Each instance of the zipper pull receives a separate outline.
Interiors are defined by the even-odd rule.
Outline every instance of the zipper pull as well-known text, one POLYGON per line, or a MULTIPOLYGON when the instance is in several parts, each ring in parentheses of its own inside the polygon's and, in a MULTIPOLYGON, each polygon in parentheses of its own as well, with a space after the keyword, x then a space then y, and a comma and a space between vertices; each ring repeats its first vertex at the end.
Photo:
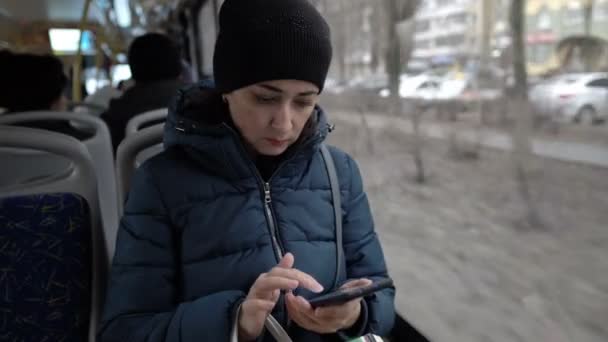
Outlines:
POLYGON ((269 183, 264 183, 264 187, 265 201, 266 204, 270 204, 271 202, 271 196, 270 187, 269 183))
POLYGON ((180 132, 185 133, 186 131, 185 127, 184 126, 184 121, 180 120, 179 120, 175 126, 175 130, 180 132))

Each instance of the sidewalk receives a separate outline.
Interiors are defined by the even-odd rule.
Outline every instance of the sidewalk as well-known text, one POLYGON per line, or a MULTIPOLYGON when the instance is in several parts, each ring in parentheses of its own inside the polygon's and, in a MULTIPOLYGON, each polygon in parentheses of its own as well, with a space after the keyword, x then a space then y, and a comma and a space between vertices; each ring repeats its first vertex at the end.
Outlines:
MULTIPOLYGON (((551 158, 563 161, 580 163, 608 168, 608 148, 598 145, 582 143, 568 142, 564 142, 539 138, 533 138, 532 143, 533 153, 539 156, 551 158)), ((371 128, 396 128, 408 134, 413 132, 412 126, 409 119, 376 114, 370 115, 365 116, 371 128)), ((504 150, 512 150, 512 145, 511 137, 507 134, 490 129, 483 129, 481 141, 483 146, 504 150)), ((422 131, 425 136, 440 139, 448 139, 451 127, 448 125, 433 123, 423 123, 422 127, 422 131)), ((347 122, 351 123, 355 122, 362 123, 362 116, 358 114, 345 112, 333 111, 330 117, 338 122, 347 122)), ((478 133, 471 129, 461 129, 458 133, 458 137, 467 141, 476 142, 478 133)))

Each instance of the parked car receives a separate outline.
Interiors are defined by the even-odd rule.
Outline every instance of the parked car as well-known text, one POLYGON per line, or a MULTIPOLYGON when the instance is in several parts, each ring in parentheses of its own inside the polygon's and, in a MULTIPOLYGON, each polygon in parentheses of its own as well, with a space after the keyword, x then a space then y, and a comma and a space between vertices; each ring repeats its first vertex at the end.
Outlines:
MULTIPOLYGON (((401 98, 432 101, 435 98, 440 87, 442 80, 440 77, 426 74, 420 74, 415 76, 401 75, 399 89, 399 95, 401 98)), ((379 94, 383 97, 387 97, 390 96, 390 89, 382 89, 379 94)))
POLYGON ((500 97, 502 93, 502 89, 499 87, 489 87, 481 85, 475 86, 473 82, 469 80, 447 80, 442 83, 437 96, 437 100, 456 100, 468 102, 479 101, 491 101, 500 97))
POLYGON ((424 74, 407 78, 401 80, 399 92, 401 98, 410 98, 426 100, 432 100, 436 97, 442 82, 441 78, 431 75, 424 74))
POLYGON ((536 110, 542 114, 546 114, 551 115, 554 119, 562 121, 592 123, 597 123, 605 121, 608 116, 608 73, 582 73, 580 74, 569 74, 557 76, 539 84, 530 90, 530 100, 536 110))
POLYGON ((385 74, 379 73, 377 74, 373 74, 362 76, 358 76, 351 79, 347 82, 347 87, 355 89, 374 89, 386 87, 388 84, 388 78, 385 74))

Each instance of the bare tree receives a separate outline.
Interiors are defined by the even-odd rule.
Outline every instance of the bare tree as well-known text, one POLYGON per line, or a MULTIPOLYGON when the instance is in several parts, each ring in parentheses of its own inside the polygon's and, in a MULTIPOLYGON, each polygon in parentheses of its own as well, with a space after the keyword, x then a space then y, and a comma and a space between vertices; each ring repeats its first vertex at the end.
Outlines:
MULTIPOLYGON (((408 62, 412 52, 414 29, 413 19, 415 14, 421 3, 421 0, 385 0, 385 8, 387 16, 387 36, 388 46, 386 58, 386 66, 389 82, 389 87, 391 95, 391 110, 393 115, 397 115, 401 114, 403 104, 399 96, 400 75, 404 67, 408 62), (401 33, 398 27, 402 26, 401 33), (405 47, 401 43, 406 42, 405 47)), ((410 115, 411 120, 414 132, 414 142, 412 148, 413 157, 416 168, 416 181, 423 184, 426 180, 426 175, 422 153, 422 138, 420 129, 420 125, 422 117, 422 113, 415 109, 410 115)))
POLYGON ((515 85, 511 92, 511 111, 516 113, 516 126, 512 135, 515 172, 520 194, 526 206, 526 220, 528 225, 534 227, 541 227, 542 225, 535 201, 532 197, 532 189, 531 178, 528 170, 532 162, 532 146, 531 139, 532 121, 531 108, 528 101, 528 84, 526 64, 526 46, 524 41, 525 33, 524 23, 525 17, 524 9, 525 7, 525 0, 512 0, 510 11, 510 19, 513 47, 513 68, 515 81, 515 85))
POLYGON ((525 0, 512 0, 510 12, 510 19, 513 47, 513 68, 515 81, 515 85, 512 95, 518 100, 523 101, 527 101, 528 97, 528 85, 526 63, 526 47, 524 39, 525 35, 524 20, 524 10, 525 0))
POLYGON ((594 9, 594 5, 595 1, 593 0, 586 0, 582 7, 584 18, 584 33, 588 36, 592 34, 593 15, 594 9))
MULTIPOLYGON (((399 83, 399 76, 404 66, 410 58, 409 54, 402 55, 403 47, 401 43, 401 39, 411 40, 411 37, 400 37, 398 30, 398 25, 405 21, 413 18, 422 0, 385 0, 385 9, 387 14, 387 18, 388 46, 386 57, 386 70, 389 77, 389 88, 394 97, 398 93, 399 83)), ((411 49, 404 50, 411 53, 411 49)), ((413 35, 413 31, 410 33, 413 35)))
POLYGON ((387 21, 387 13, 384 9, 382 3, 384 0, 370 0, 372 7, 371 20, 373 32, 372 40, 370 38, 370 46, 371 60, 370 67, 373 73, 378 72, 382 59, 384 59, 383 52, 386 47, 382 44, 386 42, 386 25, 383 24, 387 21))
MULTIPOLYGON (((450 119, 451 126, 449 132, 450 154, 457 159, 472 160, 478 159, 481 155, 483 135, 483 128, 488 116, 489 107, 488 100, 479 95, 476 100, 472 101, 469 105, 465 106, 464 110, 470 111, 478 116, 475 124, 474 122, 474 129, 473 142, 470 138, 469 131, 463 132, 462 128, 458 126, 455 109, 451 110, 452 121, 450 119)), ((475 8, 477 20, 475 30, 475 44, 474 48, 479 60, 477 69, 471 78, 471 86, 476 94, 480 94, 484 83, 492 80, 493 76, 490 67, 490 57, 492 30, 495 17, 496 7, 500 5, 493 1, 478 1, 475 8)), ((450 104, 440 106, 442 111, 449 110, 450 104)))

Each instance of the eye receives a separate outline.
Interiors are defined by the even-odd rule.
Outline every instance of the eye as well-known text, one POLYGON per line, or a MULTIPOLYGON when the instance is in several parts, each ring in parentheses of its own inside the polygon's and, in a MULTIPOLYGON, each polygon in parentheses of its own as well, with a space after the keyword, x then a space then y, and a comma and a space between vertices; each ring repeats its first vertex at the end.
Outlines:
POLYGON ((255 95, 256 102, 257 102, 261 104, 269 104, 276 103, 278 100, 279 102, 279 97, 274 96, 260 95, 255 95))
POLYGON ((314 106, 314 102, 310 100, 297 100, 294 102, 298 107, 303 108, 313 107, 314 106))

